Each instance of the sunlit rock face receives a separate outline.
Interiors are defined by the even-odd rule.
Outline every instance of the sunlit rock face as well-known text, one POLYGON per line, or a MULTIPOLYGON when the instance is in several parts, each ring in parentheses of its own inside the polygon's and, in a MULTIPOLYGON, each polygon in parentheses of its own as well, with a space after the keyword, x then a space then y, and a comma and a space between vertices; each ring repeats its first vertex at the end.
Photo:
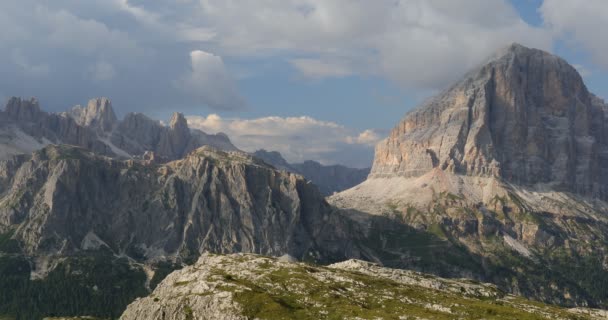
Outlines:
MULTIPOLYGON (((94 249, 104 248, 118 254, 126 254, 140 261, 171 260, 181 261, 196 257, 204 251, 221 252, 252 252, 273 255, 290 254, 301 259, 307 254, 330 249, 331 245, 320 245, 322 235, 329 232, 327 224, 334 212, 315 187, 300 176, 275 169, 250 155, 240 152, 225 152, 209 147, 198 148, 183 159, 162 165, 147 164, 143 161, 122 161, 96 155, 82 148, 50 145, 28 156, 17 157, 10 161, 0 162, 0 234, 8 230, 14 230, 13 238, 18 240, 24 253, 30 256, 61 256, 94 249)), ((330 233, 337 232, 334 226, 330 233)))
POLYGON ((435 168, 454 173, 466 175, 499 177, 509 182, 522 185, 548 184, 555 189, 604 198, 608 195, 608 132, 605 123, 607 106, 589 92, 575 68, 560 58, 545 52, 513 44, 498 54, 486 64, 466 75, 461 81, 408 114, 392 131, 387 139, 378 144, 371 177, 401 176, 406 177, 419 177, 435 168))

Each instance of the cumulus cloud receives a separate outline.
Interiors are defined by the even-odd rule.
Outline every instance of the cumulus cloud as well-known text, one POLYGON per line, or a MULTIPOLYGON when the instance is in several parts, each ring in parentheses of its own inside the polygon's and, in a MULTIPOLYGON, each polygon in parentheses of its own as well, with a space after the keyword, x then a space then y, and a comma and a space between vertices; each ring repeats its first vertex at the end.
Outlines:
MULTIPOLYGON (((25 86, 0 80, 0 86, 15 94, 40 95, 43 101, 66 104, 97 95, 100 77, 114 81, 114 86, 106 88, 117 105, 127 105, 132 109, 175 107, 181 108, 207 105, 214 109, 232 108, 243 103, 223 62, 253 59, 266 63, 286 61, 302 76, 315 79, 357 76, 378 76, 390 79, 408 89, 436 89, 446 85, 499 47, 514 41, 546 49, 550 47, 553 35, 560 30, 574 30, 578 33, 595 34, 581 21, 577 22, 554 7, 567 6, 550 0, 544 5, 546 19, 555 27, 554 33, 543 27, 534 27, 524 22, 507 0, 374 0, 264 0, 252 1, 218 0, 153 1, 135 0, 48 1, 36 0, 9 0, 0 2, 0 53, 0 72, 18 75, 29 67, 30 73, 45 74, 62 81, 51 84, 30 82, 25 86), (203 72, 221 70, 220 84, 212 83, 218 91, 202 87, 209 78, 203 72), (198 65, 196 59, 188 56, 195 48, 214 55, 201 58, 203 65, 198 65), (23 51, 27 64, 19 63, 9 54, 16 48, 23 51), (92 77, 83 82, 82 74, 88 72, 92 77), (109 69, 110 64, 114 71, 120 70, 120 78, 109 69), (181 89, 176 83, 185 84, 181 89), (91 72, 95 68, 103 72, 91 72)), ((601 23, 603 9, 578 15, 596 17, 601 23)), ((601 50, 607 41, 590 41, 584 42, 601 50)), ((250 74, 256 71, 247 70, 240 72, 250 74)))
POLYGON ((355 167, 370 167, 373 156, 373 146, 380 138, 380 133, 373 130, 369 130, 359 133, 354 130, 332 122, 318 120, 307 116, 297 117, 266 117, 254 119, 224 118, 212 113, 206 117, 192 116, 187 117, 189 126, 210 133, 224 132, 232 139, 236 146, 243 150, 251 152, 259 149, 274 150, 278 151, 290 162, 294 163, 309 160, 315 160, 325 164, 333 164, 340 163, 355 167))
POLYGON ((186 92, 193 96, 197 97, 199 102, 213 109, 223 109, 227 110, 234 109, 238 109, 244 106, 244 102, 239 94, 234 81, 226 69, 222 58, 216 55, 200 50, 190 52, 191 70, 174 83, 177 88, 186 92))
POLYGON ((84 19, 76 16, 65 9, 53 10, 38 4, 35 8, 35 17, 44 29, 46 34, 44 38, 47 45, 64 49, 69 49, 77 53, 89 55, 102 53, 106 55, 122 55, 130 57, 135 54, 141 54, 141 50, 136 43, 136 41, 130 38, 126 32, 114 29, 110 29, 108 26, 93 19, 84 19))
POLYGON ((350 136, 346 138, 347 143, 352 144, 360 144, 374 146, 383 138, 378 131, 373 130, 369 129, 366 129, 357 136, 350 136))
POLYGON ((213 39, 213 33, 202 34, 205 28, 194 24, 186 2, 174 3, 162 1, 155 2, 157 12, 148 9, 149 2, 118 0, 97 0, 87 1, 61 0, 51 1, 29 0, 9 0, 0 3, 0 73, 12 76, 0 78, 0 85, 7 94, 39 97, 45 108, 52 110, 63 110, 99 94, 110 96, 117 106, 123 106, 130 111, 154 112, 169 107, 179 109, 209 107, 215 110, 225 108, 232 109, 243 104, 220 56, 212 56, 205 60, 193 48, 195 42, 213 39), (185 81, 182 89, 173 85, 180 81, 185 81), (217 81, 209 82, 210 77, 218 77, 217 81))
POLYGON ((608 50, 608 37, 602 29, 608 24, 608 1, 600 0, 572 0, 568 1, 552 0, 545 0, 540 9, 541 13, 546 25, 552 29, 559 36, 563 36, 575 46, 579 47, 581 46, 588 51, 595 62, 601 65, 605 68, 608 68, 608 55, 605 54, 608 50))
POLYGON ((358 1, 344 0, 265 0, 262 4, 252 1, 240 2, 221 0, 202 0, 198 13, 202 20, 214 26, 216 36, 214 40, 220 51, 228 55, 270 55, 274 54, 305 53, 309 55, 306 59, 296 58, 289 60, 302 74, 313 78, 340 77, 356 74, 372 74, 384 76, 406 87, 428 88, 439 89, 491 54, 495 50, 512 42, 547 49, 552 45, 551 33, 545 29, 531 26, 522 20, 510 3, 504 0, 461 0, 457 1, 401 0, 358 1))

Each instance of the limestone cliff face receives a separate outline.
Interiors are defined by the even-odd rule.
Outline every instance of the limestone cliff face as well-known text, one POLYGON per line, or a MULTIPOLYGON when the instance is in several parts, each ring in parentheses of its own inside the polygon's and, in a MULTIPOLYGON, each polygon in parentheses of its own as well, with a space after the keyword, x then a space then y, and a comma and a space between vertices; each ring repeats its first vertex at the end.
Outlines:
POLYGON ((275 319, 403 319, 414 317, 425 319, 487 318, 488 314, 507 315, 514 319, 534 318, 553 319, 604 319, 608 313, 602 310, 586 309, 566 309, 531 302, 519 297, 504 294, 494 286, 460 279, 449 280, 409 271, 384 268, 372 263, 356 260, 350 260, 324 267, 290 261, 284 257, 272 258, 248 254, 218 255, 204 254, 195 264, 170 274, 148 297, 138 299, 129 305, 120 320, 146 319, 153 320, 184 320, 191 319, 220 320, 275 319))
POLYGON ((199 130, 190 130, 182 114, 175 113, 168 127, 141 114, 133 113, 127 114, 123 120, 118 120, 108 98, 96 98, 89 101, 86 107, 77 106, 66 112, 57 114, 42 111, 36 99, 25 100, 20 98, 10 98, 4 111, 0 111, 0 160, 8 159, 13 155, 30 153, 52 143, 57 144, 68 144, 86 148, 99 154, 123 158, 140 158, 146 153, 153 153, 158 162, 165 162, 181 158, 196 148, 206 145, 220 149, 233 151, 237 150, 225 134, 207 134, 199 130))
POLYGON ((171 260, 179 261, 198 256, 202 251, 225 252, 250 252, 274 255, 290 254, 302 258, 306 255, 323 249, 316 243, 326 228, 325 224, 332 211, 317 189, 300 176, 276 170, 251 156, 238 152, 223 152, 207 147, 195 150, 186 158, 163 165, 144 164, 136 161, 119 161, 96 155, 84 149, 66 146, 49 146, 28 156, 21 156, 0 164, 0 234, 11 229, 27 255, 34 257, 40 256, 69 255, 82 250, 108 249, 117 254, 125 254, 140 261, 171 260))
POLYGON ((89 101, 86 108, 79 106, 74 107, 68 114, 74 118, 79 125, 97 130, 102 133, 111 131, 117 122, 117 119, 112 108, 111 101, 107 98, 96 98, 89 101))
MULTIPOLYGON (((577 71, 560 58, 539 50, 512 45, 445 91, 409 113, 393 130, 388 138, 377 145, 375 161, 369 178, 359 185, 327 199, 338 208, 390 218, 397 225, 405 225, 456 244, 483 259, 483 274, 505 290, 560 304, 604 304, 608 299, 605 289, 595 290, 597 283, 608 283, 608 133, 607 129, 608 109, 604 101, 589 93, 577 71), (508 269, 512 276, 500 274, 508 269)), ((398 264, 405 259, 403 255, 393 257, 398 264)), ((410 245, 403 240, 397 251, 410 245)), ((378 232, 388 239, 388 230, 378 232)), ((429 244, 424 250, 433 250, 429 244)))
POLYGON ((606 198, 608 193, 608 128, 605 124, 606 108, 604 103, 589 93, 577 71, 564 60, 545 52, 513 44, 486 64, 465 76, 461 81, 408 114, 393 130, 388 138, 378 144, 371 177, 401 176, 408 177, 419 177, 435 168, 458 174, 480 176, 494 176, 519 185, 548 184, 557 189, 606 198))
MULTIPOLYGON (((34 97, 28 100, 19 98, 11 98, 8 102, 3 113, 0 113, 0 132, 4 132, 4 136, 9 138, 6 142, 0 139, 0 150, 12 146, 15 150, 14 154, 20 153, 19 151, 30 151, 50 143, 63 143, 81 146, 101 154, 111 154, 112 152, 109 146, 100 141, 94 131, 81 125, 75 119, 59 114, 48 113, 41 110, 38 102, 34 97)), ((1 151, 0 153, 0 159, 7 158, 1 151)))
POLYGON ((157 151, 160 155, 172 158, 178 158, 193 149, 190 145, 192 137, 185 118, 182 113, 174 113, 171 120, 168 128, 161 135, 157 151))

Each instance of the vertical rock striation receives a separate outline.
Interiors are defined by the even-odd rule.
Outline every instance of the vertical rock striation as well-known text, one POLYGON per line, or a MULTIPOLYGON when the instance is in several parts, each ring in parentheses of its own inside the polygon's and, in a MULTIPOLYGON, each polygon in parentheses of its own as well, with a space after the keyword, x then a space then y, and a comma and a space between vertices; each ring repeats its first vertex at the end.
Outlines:
POLYGON ((519 185, 547 184, 556 189, 604 198, 608 197, 608 129, 605 124, 606 106, 588 91, 577 71, 563 59, 542 51, 513 44, 481 67, 466 75, 461 81, 408 114, 392 131, 389 137, 377 145, 371 177, 403 176, 418 177, 435 168, 463 175, 494 176, 519 185))
POLYGON ((123 120, 118 120, 108 98, 96 98, 89 101, 86 107, 76 106, 69 111, 58 114, 41 111, 37 99, 26 100, 19 98, 10 98, 4 111, 0 111, 0 160, 9 159, 12 155, 31 152, 50 144, 68 144, 83 147, 100 154, 124 158, 141 157, 147 153, 154 153, 156 161, 165 162, 181 158, 196 148, 206 145, 225 150, 233 151, 238 150, 224 134, 207 134, 199 130, 190 130, 182 114, 174 114, 169 126, 164 126, 158 121, 153 120, 142 114, 128 113, 123 120))

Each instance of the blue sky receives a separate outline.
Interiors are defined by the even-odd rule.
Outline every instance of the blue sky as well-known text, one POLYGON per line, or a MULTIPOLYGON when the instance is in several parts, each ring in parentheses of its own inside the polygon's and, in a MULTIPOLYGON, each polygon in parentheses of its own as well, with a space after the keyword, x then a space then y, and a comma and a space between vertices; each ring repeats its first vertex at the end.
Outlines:
POLYGON ((262 148, 281 151, 289 161, 296 162, 308 159, 361 167, 371 165, 374 144, 386 135, 405 113, 431 95, 444 88, 501 47, 516 42, 557 53, 579 69, 591 91, 602 97, 608 97, 608 36, 601 32, 608 23, 608 1, 600 0, 219 0, 94 0, 88 1, 68 0, 6 0, 0 4, 0 98, 6 99, 10 96, 37 96, 45 110, 61 111, 100 95, 111 98, 118 116, 137 110, 158 119, 168 119, 174 111, 185 112, 193 126, 209 132, 225 131, 240 148, 249 151, 262 148))
MULTIPOLYGON (((250 104, 247 110, 238 112, 238 116, 250 118, 271 115, 285 116, 308 115, 318 119, 332 121, 362 130, 370 128, 390 129, 404 114, 435 91, 431 90, 410 89, 398 86, 380 77, 366 77, 354 76, 336 79, 332 78, 319 80, 301 78, 289 64, 278 61, 270 67, 266 67, 254 77, 238 80, 239 88, 250 104)), ((608 98, 607 74, 590 62, 584 51, 564 44, 561 40, 557 40, 551 50, 571 63, 582 66, 592 74, 585 75, 585 80, 588 86, 594 93, 608 98)), ((543 20, 538 10, 542 4, 543 0, 511 0, 510 2, 524 21, 533 26, 543 26, 543 20)), ((235 113, 220 113, 221 115, 230 116, 235 113)), ((255 62, 248 67, 256 69, 255 62)))

